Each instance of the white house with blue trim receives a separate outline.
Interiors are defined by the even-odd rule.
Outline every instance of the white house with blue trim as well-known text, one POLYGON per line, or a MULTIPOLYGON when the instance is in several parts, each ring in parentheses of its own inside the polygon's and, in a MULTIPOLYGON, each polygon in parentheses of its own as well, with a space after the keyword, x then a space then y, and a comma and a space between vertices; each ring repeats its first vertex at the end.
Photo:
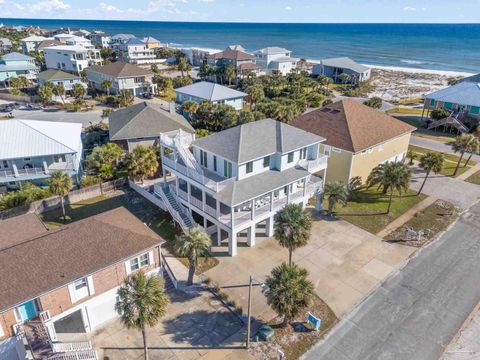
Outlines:
POLYGON ((81 138, 82 125, 78 123, 55 122, 32 120, 13 119, 0 121, 0 186, 15 189, 19 187, 21 183, 30 182, 43 186, 54 171, 61 171, 70 175, 74 184, 80 183, 82 172, 80 164, 83 148, 81 138))
POLYGON ((237 90, 233 89, 214 83, 205 81, 201 81, 190 85, 175 89, 176 97, 176 101, 181 104, 186 101, 192 101, 199 103, 205 100, 212 102, 214 104, 224 104, 232 106, 236 110, 242 110, 244 98, 247 94, 237 90))

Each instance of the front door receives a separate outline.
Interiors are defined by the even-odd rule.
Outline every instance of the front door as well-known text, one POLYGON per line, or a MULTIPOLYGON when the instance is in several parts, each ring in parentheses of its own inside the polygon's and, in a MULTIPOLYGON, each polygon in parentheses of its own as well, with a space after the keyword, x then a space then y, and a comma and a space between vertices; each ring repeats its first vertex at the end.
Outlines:
POLYGON ((16 312, 17 316, 20 321, 26 321, 31 319, 37 317, 38 313, 38 311, 35 300, 31 300, 31 301, 25 303, 21 305, 16 308, 16 312))

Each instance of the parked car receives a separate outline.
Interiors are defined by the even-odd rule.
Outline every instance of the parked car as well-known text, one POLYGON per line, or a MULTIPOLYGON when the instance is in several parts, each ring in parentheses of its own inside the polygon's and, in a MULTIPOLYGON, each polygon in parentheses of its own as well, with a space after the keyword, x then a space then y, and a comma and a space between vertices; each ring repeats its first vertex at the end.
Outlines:
POLYGON ((3 104, 5 105, 0 105, 0 112, 8 112, 8 113, 13 111, 14 109, 14 107, 9 104, 3 104))
POLYGON ((153 99, 154 97, 155 96, 151 93, 144 93, 143 96, 145 99, 153 99))
POLYGON ((25 110, 42 110, 43 108, 43 106, 38 104, 28 104, 22 109, 25 110))

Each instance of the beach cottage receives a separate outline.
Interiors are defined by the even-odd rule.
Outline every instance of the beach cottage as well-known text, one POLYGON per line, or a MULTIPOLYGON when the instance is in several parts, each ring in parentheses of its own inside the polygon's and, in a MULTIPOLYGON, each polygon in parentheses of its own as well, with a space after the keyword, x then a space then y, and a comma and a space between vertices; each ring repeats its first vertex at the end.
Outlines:
POLYGON ((236 110, 242 110, 244 98, 248 94, 214 83, 205 81, 201 81, 190 85, 175 89, 177 103, 182 103, 189 100, 199 103, 204 100, 210 101, 214 104, 224 104, 232 106, 236 110))
POLYGON ((12 52, 4 55, 0 59, 0 84, 7 85, 9 79, 14 77, 25 76, 29 80, 36 80, 39 71, 39 67, 35 63, 35 58, 16 52, 12 52))

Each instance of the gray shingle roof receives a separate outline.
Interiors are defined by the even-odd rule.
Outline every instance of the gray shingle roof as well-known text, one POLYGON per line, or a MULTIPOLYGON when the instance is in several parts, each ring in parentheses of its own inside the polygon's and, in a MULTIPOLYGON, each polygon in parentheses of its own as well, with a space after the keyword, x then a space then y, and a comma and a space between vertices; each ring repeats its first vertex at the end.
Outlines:
POLYGON ((114 112, 109 117, 109 131, 111 140, 122 140, 146 137, 159 137, 161 132, 162 133, 181 129, 194 134, 194 130, 184 117, 178 114, 172 114, 156 105, 143 102, 114 112))
POLYGON ((199 98, 211 101, 217 101, 241 97, 245 97, 247 94, 218 84, 204 81, 202 81, 194 84, 175 89, 175 92, 180 93, 199 98))
POLYGON ((358 73, 362 73, 368 70, 369 70, 369 68, 356 62, 351 59, 347 57, 341 57, 339 58, 322 59, 320 63, 326 66, 336 67, 349 69, 353 71, 358 73))
POLYGON ((90 71, 108 75, 118 78, 125 77, 142 76, 146 76, 154 74, 150 70, 142 68, 136 65, 120 61, 118 61, 103 66, 99 65, 93 65, 85 69, 87 73, 87 78, 90 71))
POLYGON ((467 78, 460 82, 447 88, 436 91, 425 96, 425 97, 429 99, 433 99, 437 101, 449 102, 457 104, 467 105, 480 107, 480 74, 467 78))
POLYGON ((267 193, 275 189, 281 188, 286 185, 297 181, 310 175, 308 171, 299 167, 294 167, 283 171, 270 170, 257 175, 251 176, 242 180, 233 182, 221 191, 216 193, 214 197, 224 204, 231 206, 236 206, 248 200, 267 193))
POLYGON ((254 122, 237 126, 203 138, 196 140, 193 145, 200 148, 218 155, 230 161, 240 164, 272 154, 277 153, 286 153, 306 146, 324 141, 324 138, 289 125, 272 119, 266 119, 254 122))
POLYGON ((37 77, 42 79, 46 81, 57 80, 78 79, 80 79, 80 77, 76 75, 59 70, 55 69, 48 69, 38 74, 37 77))
POLYGON ((30 60, 34 60, 34 58, 17 52, 12 52, 7 54, 6 54, 1 57, 4 61, 13 61, 30 60))

